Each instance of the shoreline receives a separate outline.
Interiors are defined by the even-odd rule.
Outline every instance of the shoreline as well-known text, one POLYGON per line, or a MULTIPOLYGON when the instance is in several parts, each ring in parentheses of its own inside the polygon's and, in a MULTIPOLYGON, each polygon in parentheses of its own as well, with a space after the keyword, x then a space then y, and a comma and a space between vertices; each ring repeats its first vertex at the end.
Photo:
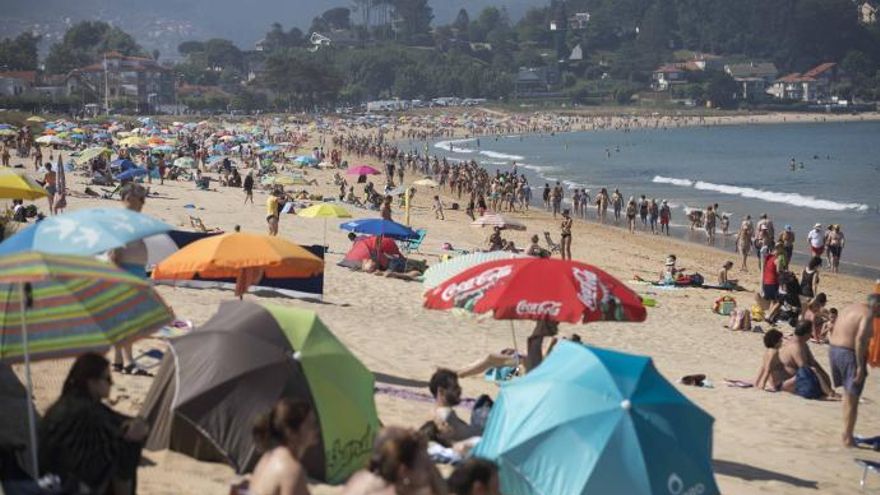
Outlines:
MULTIPOLYGON (((728 292, 704 289, 659 288, 633 281, 634 275, 656 278, 668 253, 676 253, 681 267, 702 273, 710 282, 730 253, 670 236, 631 235, 622 228, 590 222, 575 222, 572 249, 574 258, 602 268, 642 295, 656 299, 645 323, 592 323, 588 325, 561 324, 561 335, 580 334, 586 344, 652 357, 655 367, 684 395, 715 418, 713 452, 718 487, 724 494, 776 493, 798 495, 813 493, 847 494, 858 488, 858 475, 852 464, 853 450, 841 448, 839 440, 840 402, 808 401, 791 395, 725 387, 723 378, 751 379, 761 363, 763 346, 760 333, 726 331, 727 318, 711 312, 713 301, 728 292), (695 388, 676 383, 680 376, 704 372, 715 384, 715 388, 695 388)), ((423 310, 422 285, 347 270, 336 265, 350 244, 337 221, 327 221, 326 239, 330 247, 325 268, 324 301, 272 298, 273 303, 316 311, 328 328, 375 374, 378 382, 424 393, 427 379, 437 366, 457 368, 511 345, 511 324, 503 320, 463 318, 453 313, 423 310)), ((265 192, 255 188, 255 205, 243 205, 242 189, 221 187, 212 181, 212 191, 198 190, 191 181, 154 181, 143 212, 189 231, 189 215, 199 216, 207 227, 265 233, 265 192)), ((227 464, 201 462, 171 451, 144 451, 145 465, 138 470, 138 492, 146 495, 172 493, 227 493, 231 482, 239 478, 227 464)), ((415 228, 427 228, 428 234, 416 258, 439 264, 444 241, 464 249, 485 248, 490 229, 473 228, 463 211, 445 210, 447 220, 435 220, 429 198, 439 193, 448 207, 455 195, 418 185, 409 223, 415 228)), ((160 286, 156 289, 180 317, 200 326, 212 316, 220 303, 234 299, 231 291, 160 286)), ((379 417, 384 424, 417 427, 432 416, 431 404, 385 395, 375 395, 379 417)), ((41 412, 57 397, 72 360, 60 359, 33 363, 35 403, 41 412)), ((821 287, 835 308, 863 300, 872 283, 854 276, 822 272, 821 287)), ((136 415, 152 382, 149 378, 113 374, 116 385, 109 400, 116 411, 136 415)), ((504 237, 525 248, 531 235, 549 231, 558 238, 560 223, 541 207, 510 216, 527 224, 528 231, 503 231, 504 237)), ((324 234, 323 221, 282 215, 279 235, 301 244, 321 244, 324 234)), ((88 207, 119 208, 119 202, 83 196, 87 178, 72 172, 68 176, 68 211, 88 207)), ((333 198, 339 193, 331 178, 336 170, 304 169, 306 179, 317 179, 318 185, 287 187, 333 198)), ((735 273, 748 291, 733 294, 742 307, 749 308, 760 277, 752 258, 749 273, 735 273)), ((497 395, 499 387, 478 377, 461 380, 465 396, 497 395)), ((880 430, 880 417, 874 407, 861 410, 857 433, 880 430)), ((306 153, 325 136, 325 152, 334 148, 327 133, 311 132, 298 151, 306 153)), ((880 398, 880 381, 869 377, 864 389, 868 401, 880 398)), ((136 343, 135 354, 165 345, 162 339, 148 338, 136 343)), ((316 495, 340 494, 341 488, 311 482, 309 489, 316 495)), ((344 205, 354 218, 379 217, 378 212, 344 205)), ((827 367, 827 346, 809 344, 819 362, 827 367)), ((349 162, 380 165, 379 160, 342 153, 349 162)), ((860 449, 858 456, 880 462, 880 453, 860 449)), ((530 323, 516 322, 518 339, 532 329, 530 323)), ((407 169, 404 183, 410 185, 422 176, 407 169)), ((392 218, 401 222, 405 213, 394 203, 392 218)), ((248 294, 244 300, 259 302, 268 300, 248 294)), ((376 128, 357 131, 375 136, 376 128)), ((34 175, 28 161, 24 171, 34 175)))

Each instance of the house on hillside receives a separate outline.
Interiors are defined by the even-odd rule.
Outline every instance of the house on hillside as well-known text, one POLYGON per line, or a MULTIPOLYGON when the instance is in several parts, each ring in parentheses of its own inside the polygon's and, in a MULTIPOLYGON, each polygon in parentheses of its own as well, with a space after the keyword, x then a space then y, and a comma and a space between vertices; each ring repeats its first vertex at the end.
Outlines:
POLYGON ((878 6, 874 2, 870 1, 865 1, 860 4, 858 10, 859 20, 862 24, 869 25, 875 24, 880 14, 878 6))
POLYGON ((122 100, 135 104, 139 110, 147 111, 160 105, 171 104, 175 99, 175 89, 173 73, 170 69, 163 67, 151 58, 126 56, 114 51, 105 54, 103 61, 71 71, 68 85, 69 89, 82 91, 88 89, 97 101, 102 102, 106 96, 109 100, 122 100), (71 87, 71 79, 75 87, 71 87))
POLYGON ((559 77, 559 72, 552 66, 548 67, 522 67, 520 68, 514 81, 514 92, 517 97, 531 97, 546 96, 550 94, 553 86, 558 83, 559 77))
POLYGON ((583 52, 583 48, 582 50, 581 44, 577 44, 572 50, 569 56, 569 61, 574 62, 578 62, 584 60, 583 52))
POLYGON ((656 91, 668 91, 672 86, 684 84, 688 83, 686 64, 666 64, 661 66, 652 72, 652 78, 651 87, 656 91))
POLYGON ((568 18, 569 28, 574 31, 582 30, 586 29, 590 20, 591 16, 588 12, 581 12, 580 13, 576 13, 568 18))
POLYGON ((767 93, 778 99, 796 101, 802 101, 807 102, 816 100, 816 79, 799 73, 792 73, 778 79, 767 89, 767 93))
POLYGON ((0 96, 9 97, 13 97, 25 95, 31 93, 37 81, 37 71, 5 71, 0 73, 0 96))
POLYGON ((825 62, 805 72, 803 76, 813 78, 816 84, 816 99, 822 99, 829 98, 832 94, 832 88, 834 85, 846 82, 847 78, 845 73, 836 63, 830 62, 825 62))
POLYGON ((730 64, 724 66, 724 71, 730 75, 739 85, 738 98, 745 100, 752 100, 766 93, 768 88, 776 81, 778 74, 778 70, 774 64, 769 62, 748 62, 750 63, 730 64))

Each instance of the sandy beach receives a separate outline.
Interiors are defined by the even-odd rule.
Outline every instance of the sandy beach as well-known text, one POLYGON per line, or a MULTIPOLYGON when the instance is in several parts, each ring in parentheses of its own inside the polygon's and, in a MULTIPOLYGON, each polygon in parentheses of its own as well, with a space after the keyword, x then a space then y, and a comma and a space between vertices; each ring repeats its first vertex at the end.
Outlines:
MULTIPOLYGON (((728 331, 724 326, 728 319, 711 312, 712 304, 723 292, 703 289, 666 289, 632 282, 632 289, 657 300, 657 307, 649 308, 647 321, 640 324, 604 323, 560 326, 562 335, 579 334, 587 344, 653 357, 657 369, 673 383, 686 374, 705 373, 714 388, 678 387, 686 396, 715 417, 714 452, 716 476, 723 494, 857 493, 861 470, 852 460, 859 457, 880 462, 880 452, 846 449, 841 445, 842 415, 840 401, 810 401, 788 394, 726 387, 723 378, 753 380, 760 366, 763 347, 760 333, 728 331)), ((427 393, 427 379, 437 366, 458 368, 489 353, 511 345, 509 323, 422 309, 422 284, 352 272, 336 265, 350 244, 344 233, 330 220, 326 233, 331 252, 327 257, 323 303, 273 297, 272 302, 314 310, 328 326, 376 375, 377 382, 427 393)), ((575 222, 572 248, 574 259, 594 264, 620 279, 631 281, 635 275, 652 279, 661 271, 667 254, 675 253, 680 266, 714 279, 723 261, 736 259, 734 254, 643 232, 631 235, 620 228, 575 222)), ((206 226, 232 231, 238 224, 243 231, 266 233, 264 192, 255 193, 255 204, 244 205, 242 190, 213 185, 211 191, 197 190, 191 181, 154 181, 143 212, 190 231, 189 215, 200 217, 206 226)), ((146 452, 139 474, 138 494, 225 493, 236 475, 227 465, 199 462, 172 451, 146 452)), ((437 264, 444 241, 463 249, 485 248, 489 230, 471 227, 464 211, 446 210, 446 221, 435 220, 428 201, 437 191, 419 187, 411 215, 412 226, 429 230, 418 257, 437 264)), ((233 299, 232 291, 200 290, 159 286, 158 290, 180 318, 200 325, 213 315, 220 302, 233 299)), ((376 401, 383 424, 417 427, 431 417, 432 404, 377 394, 376 401)), ((821 288, 829 297, 829 306, 840 308, 863 299, 873 286, 870 280, 823 272, 821 288)), ((41 412, 57 397, 72 359, 34 363, 35 400, 41 412)), ((123 413, 137 414, 152 379, 117 374, 110 402, 123 413)), ((324 222, 282 214, 279 235, 301 244, 321 244, 324 222)), ((559 226, 544 210, 533 208, 530 212, 510 214, 528 226, 525 232, 504 232, 522 248, 533 234, 549 231, 558 238, 559 226)), ((880 432, 876 403, 880 398, 880 382, 868 377, 856 432, 870 437, 880 432)), ((89 198, 83 194, 88 179, 76 173, 68 173, 68 210, 89 207, 121 207, 118 201, 89 198)), ((706 118, 709 124, 747 124, 802 121, 813 122, 826 116, 769 114, 706 118)), ((749 291, 733 294, 741 305, 751 306, 760 278, 752 256, 750 273, 733 273, 749 291)), ((306 179, 317 179, 319 185, 305 187, 310 192, 334 197, 333 171, 308 170, 306 179)), ((497 395, 497 387, 479 378, 463 379, 464 396, 497 395)), ((827 121, 880 119, 876 114, 828 115, 827 121)), ((135 351, 165 346, 160 339, 147 338, 136 343, 135 351)), ((827 370, 828 345, 809 344, 827 370)), ((522 344, 532 327, 522 321, 515 326, 522 344)), ((315 494, 340 493, 338 487, 313 485, 315 494)), ((378 212, 349 208, 355 217, 378 217, 378 212)), ((315 132, 301 149, 307 151, 318 142, 315 132)), ((404 213, 394 205, 393 218, 402 222, 404 213)), ((880 478, 870 474, 869 486, 880 486, 880 478)), ((408 171, 405 184, 421 178, 408 171)), ((455 137, 467 135, 468 129, 457 129, 455 137)), ((36 203, 45 210, 44 200, 36 203)))

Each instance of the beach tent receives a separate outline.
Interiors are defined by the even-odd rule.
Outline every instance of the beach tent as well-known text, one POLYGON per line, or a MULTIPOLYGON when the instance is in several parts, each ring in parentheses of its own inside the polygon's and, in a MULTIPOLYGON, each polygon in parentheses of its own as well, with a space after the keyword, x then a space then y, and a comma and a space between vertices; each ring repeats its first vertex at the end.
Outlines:
POLYGON ((201 460, 226 461, 240 474, 252 470, 260 455, 253 443, 251 430, 256 417, 268 411, 282 396, 309 401, 318 417, 321 443, 306 451, 303 463, 310 477, 330 483, 340 483, 366 464, 379 426, 373 395, 374 379, 372 374, 330 331, 313 312, 279 305, 244 302, 223 302, 215 316, 192 332, 169 341, 169 351, 147 395, 141 414, 153 427, 145 447, 151 450, 171 449, 201 460))
POLYGON ((715 495, 719 493, 712 469, 712 417, 691 402, 659 374, 648 357, 632 355, 561 341, 540 367, 504 386, 492 408, 482 439, 474 449, 473 455, 495 461, 498 465, 502 492, 509 495, 567 494, 690 494, 715 495))
POLYGON ((396 243, 393 239, 387 237, 367 236, 356 239, 351 248, 339 265, 350 268, 360 268, 364 260, 375 259, 382 270, 388 267, 388 256, 402 256, 396 243))

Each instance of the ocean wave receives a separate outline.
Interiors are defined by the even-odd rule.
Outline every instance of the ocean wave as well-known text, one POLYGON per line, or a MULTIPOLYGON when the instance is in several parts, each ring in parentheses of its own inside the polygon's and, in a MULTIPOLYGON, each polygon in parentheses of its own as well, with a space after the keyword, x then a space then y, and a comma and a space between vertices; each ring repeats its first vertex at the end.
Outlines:
POLYGON ((479 153, 490 158, 502 159, 503 160, 520 161, 524 159, 523 156, 507 154, 493 151, 485 150, 487 151, 480 151, 479 153))
POLYGON ((475 150, 458 146, 458 145, 466 143, 474 142, 477 140, 474 138, 470 138, 466 139, 462 139, 441 141, 434 143, 434 148, 439 149, 445 151, 450 151, 450 145, 453 151, 459 153, 473 153, 475 150))
POLYGON ((652 182, 656 183, 669 184, 685 187, 692 187, 698 190, 715 192, 723 194, 740 196, 746 198, 763 200, 769 202, 779 203, 819 210, 844 211, 868 211, 870 206, 859 203, 845 203, 808 196, 799 194, 764 190, 723 184, 718 184, 702 181, 696 181, 659 176, 655 176, 652 182))

